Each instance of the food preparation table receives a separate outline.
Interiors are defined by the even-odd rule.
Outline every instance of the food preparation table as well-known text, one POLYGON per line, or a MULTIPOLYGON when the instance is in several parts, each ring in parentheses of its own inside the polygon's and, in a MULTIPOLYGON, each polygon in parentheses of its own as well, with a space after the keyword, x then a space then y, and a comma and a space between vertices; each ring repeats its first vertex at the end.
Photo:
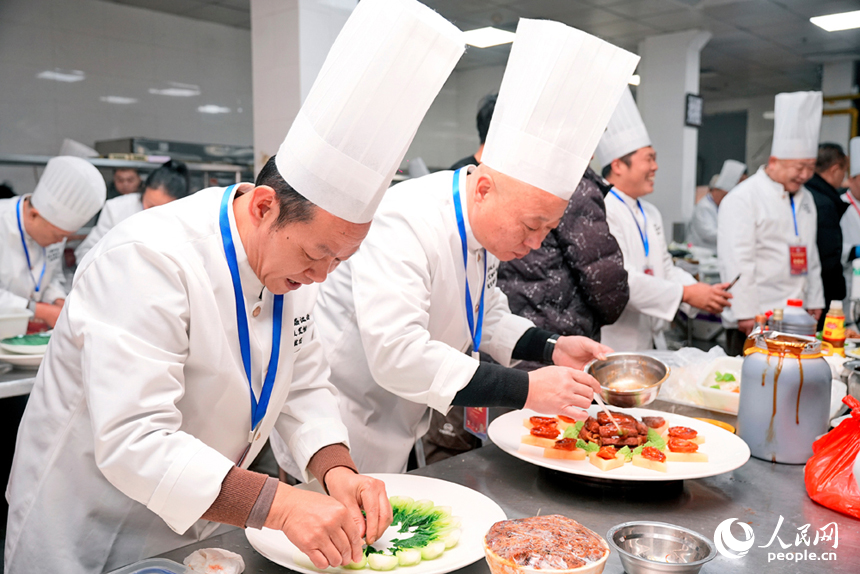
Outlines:
MULTIPOLYGON (((806 496, 803 478, 803 466, 773 464, 752 458, 738 470, 713 477, 668 484, 642 483, 624 487, 609 481, 605 483, 586 482, 569 475, 543 469, 506 454, 494 444, 417 470, 415 474, 447 480, 479 491, 497 502, 510 518, 559 513, 575 519, 603 536, 611 526, 631 520, 652 520, 672 523, 692 529, 712 539, 717 525, 730 517, 750 524, 755 534, 755 544, 744 558, 732 559, 719 556, 702 569, 704 574, 857 572, 860 564, 860 521, 819 506, 806 496), (798 528, 809 523, 808 535, 811 543, 815 538, 815 531, 833 522, 838 526, 838 548, 832 549, 832 542, 795 546, 798 528), (836 561, 768 561, 768 552, 793 552, 806 549, 808 553, 835 552, 836 561), (781 515, 784 519, 777 536, 791 548, 783 550, 775 538, 769 548, 760 548, 771 540, 781 515)), ((271 562, 253 550, 241 530, 237 529, 199 543, 161 555, 178 562, 197 548, 220 547, 243 555, 247 574, 291 572, 271 562)), ((650 408, 687 415, 713 418, 734 424, 736 417, 657 401, 650 408)), ((457 574, 489 574, 486 561, 482 560, 460 570, 457 574)), ((609 574, 621 574, 623 570, 617 554, 613 552, 604 571, 609 574)), ((740 529, 735 525, 734 536, 741 537, 740 529)))

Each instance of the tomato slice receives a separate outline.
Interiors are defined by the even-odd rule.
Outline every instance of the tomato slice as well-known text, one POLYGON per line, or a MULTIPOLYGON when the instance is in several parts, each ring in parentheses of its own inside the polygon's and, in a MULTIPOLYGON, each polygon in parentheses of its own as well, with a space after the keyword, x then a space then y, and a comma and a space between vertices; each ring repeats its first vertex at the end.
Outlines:
POLYGON ((564 415, 557 415, 558 419, 559 419, 564 422, 570 424, 574 424, 577 422, 574 418, 568 417, 564 415))
POLYGON ((530 429, 530 434, 537 437, 544 438, 550 438, 554 439, 558 437, 559 431, 556 427, 552 426, 536 426, 530 429))
POLYGON ((644 447, 641 454, 643 458, 655 461, 661 462, 665 462, 666 458, 665 454, 659 450, 653 447, 644 447))
POLYGON ((697 452, 698 448, 697 444, 689 440, 678 438, 670 438, 667 442, 668 447, 671 452, 678 453, 692 453, 697 452))
POLYGON ((616 458, 617 452, 615 448, 611 446, 605 446, 600 448, 596 455, 598 457, 607 460, 611 460, 616 458))
POLYGON ((557 425, 557 420, 553 417, 532 416, 529 420, 533 426, 553 426, 557 425))
POLYGON ((698 433, 693 429, 686 427, 677 426, 675 427, 670 427, 668 430, 668 436, 672 438, 676 438, 690 440, 696 438, 698 433))
POLYGON ((557 440, 553 448, 561 450, 570 451, 574 451, 576 448, 576 439, 568 438, 562 438, 564 439, 557 440))

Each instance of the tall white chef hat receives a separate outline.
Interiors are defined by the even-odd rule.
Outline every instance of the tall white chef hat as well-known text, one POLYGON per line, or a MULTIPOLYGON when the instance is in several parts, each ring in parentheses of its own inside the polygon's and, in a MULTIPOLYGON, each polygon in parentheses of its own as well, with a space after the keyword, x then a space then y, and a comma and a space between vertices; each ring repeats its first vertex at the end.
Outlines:
POLYGON ((746 169, 746 164, 732 159, 727 159, 724 163, 718 178, 712 187, 725 191, 729 191, 735 187, 739 182, 746 169))
POLYGON ((639 57, 579 30, 551 21, 520 19, 482 155, 482 163, 493 169, 564 199, 569 199, 578 185, 613 110, 638 62, 639 57))
POLYGON ((775 98, 774 119, 774 130, 771 156, 781 159, 804 159, 817 158, 819 136, 823 107, 822 92, 795 92, 777 94, 775 98))
POLYGON ((613 160, 624 156, 641 148, 652 145, 644 123, 629 88, 625 88, 618 104, 597 147, 597 156, 602 168, 610 164, 613 160))
POLYGON ((106 199, 106 187, 104 179, 96 168, 89 162, 81 158, 69 156, 59 156, 49 160, 30 200, 34 208, 51 224, 67 232, 77 231, 101 209, 106 199))
POLYGON ((324 210, 353 223, 369 222, 402 160, 425 114, 464 51, 465 45, 462 32, 438 14, 415 0, 363 0, 358 4, 335 41, 314 84, 276 156, 276 165, 281 175, 294 189, 324 210))
POLYGON ((849 177, 854 177, 860 174, 860 137, 853 137, 849 143, 849 152, 850 164, 849 177))

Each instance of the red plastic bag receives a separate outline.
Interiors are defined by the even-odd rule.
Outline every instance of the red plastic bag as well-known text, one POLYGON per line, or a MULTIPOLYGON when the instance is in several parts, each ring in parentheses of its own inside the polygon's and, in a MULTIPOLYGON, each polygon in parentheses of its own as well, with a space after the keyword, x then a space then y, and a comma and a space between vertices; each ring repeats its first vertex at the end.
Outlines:
POLYGON ((805 471, 805 483, 808 494, 815 502, 834 510, 860 519, 860 489, 854 475, 853 469, 860 447, 860 401, 849 395, 843 398, 843 402, 852 409, 851 416, 836 427, 813 443, 813 454, 806 464, 805 471))

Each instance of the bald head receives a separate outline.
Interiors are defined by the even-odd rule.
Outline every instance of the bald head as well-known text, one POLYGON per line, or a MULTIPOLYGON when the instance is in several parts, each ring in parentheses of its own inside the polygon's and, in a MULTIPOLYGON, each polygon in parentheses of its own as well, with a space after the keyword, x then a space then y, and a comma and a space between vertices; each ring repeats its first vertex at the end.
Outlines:
POLYGON ((538 248, 550 230, 557 226, 569 202, 550 193, 499 172, 483 164, 467 175, 466 196, 470 224, 476 239, 489 251, 499 259, 503 261, 524 257, 530 250, 538 248))

